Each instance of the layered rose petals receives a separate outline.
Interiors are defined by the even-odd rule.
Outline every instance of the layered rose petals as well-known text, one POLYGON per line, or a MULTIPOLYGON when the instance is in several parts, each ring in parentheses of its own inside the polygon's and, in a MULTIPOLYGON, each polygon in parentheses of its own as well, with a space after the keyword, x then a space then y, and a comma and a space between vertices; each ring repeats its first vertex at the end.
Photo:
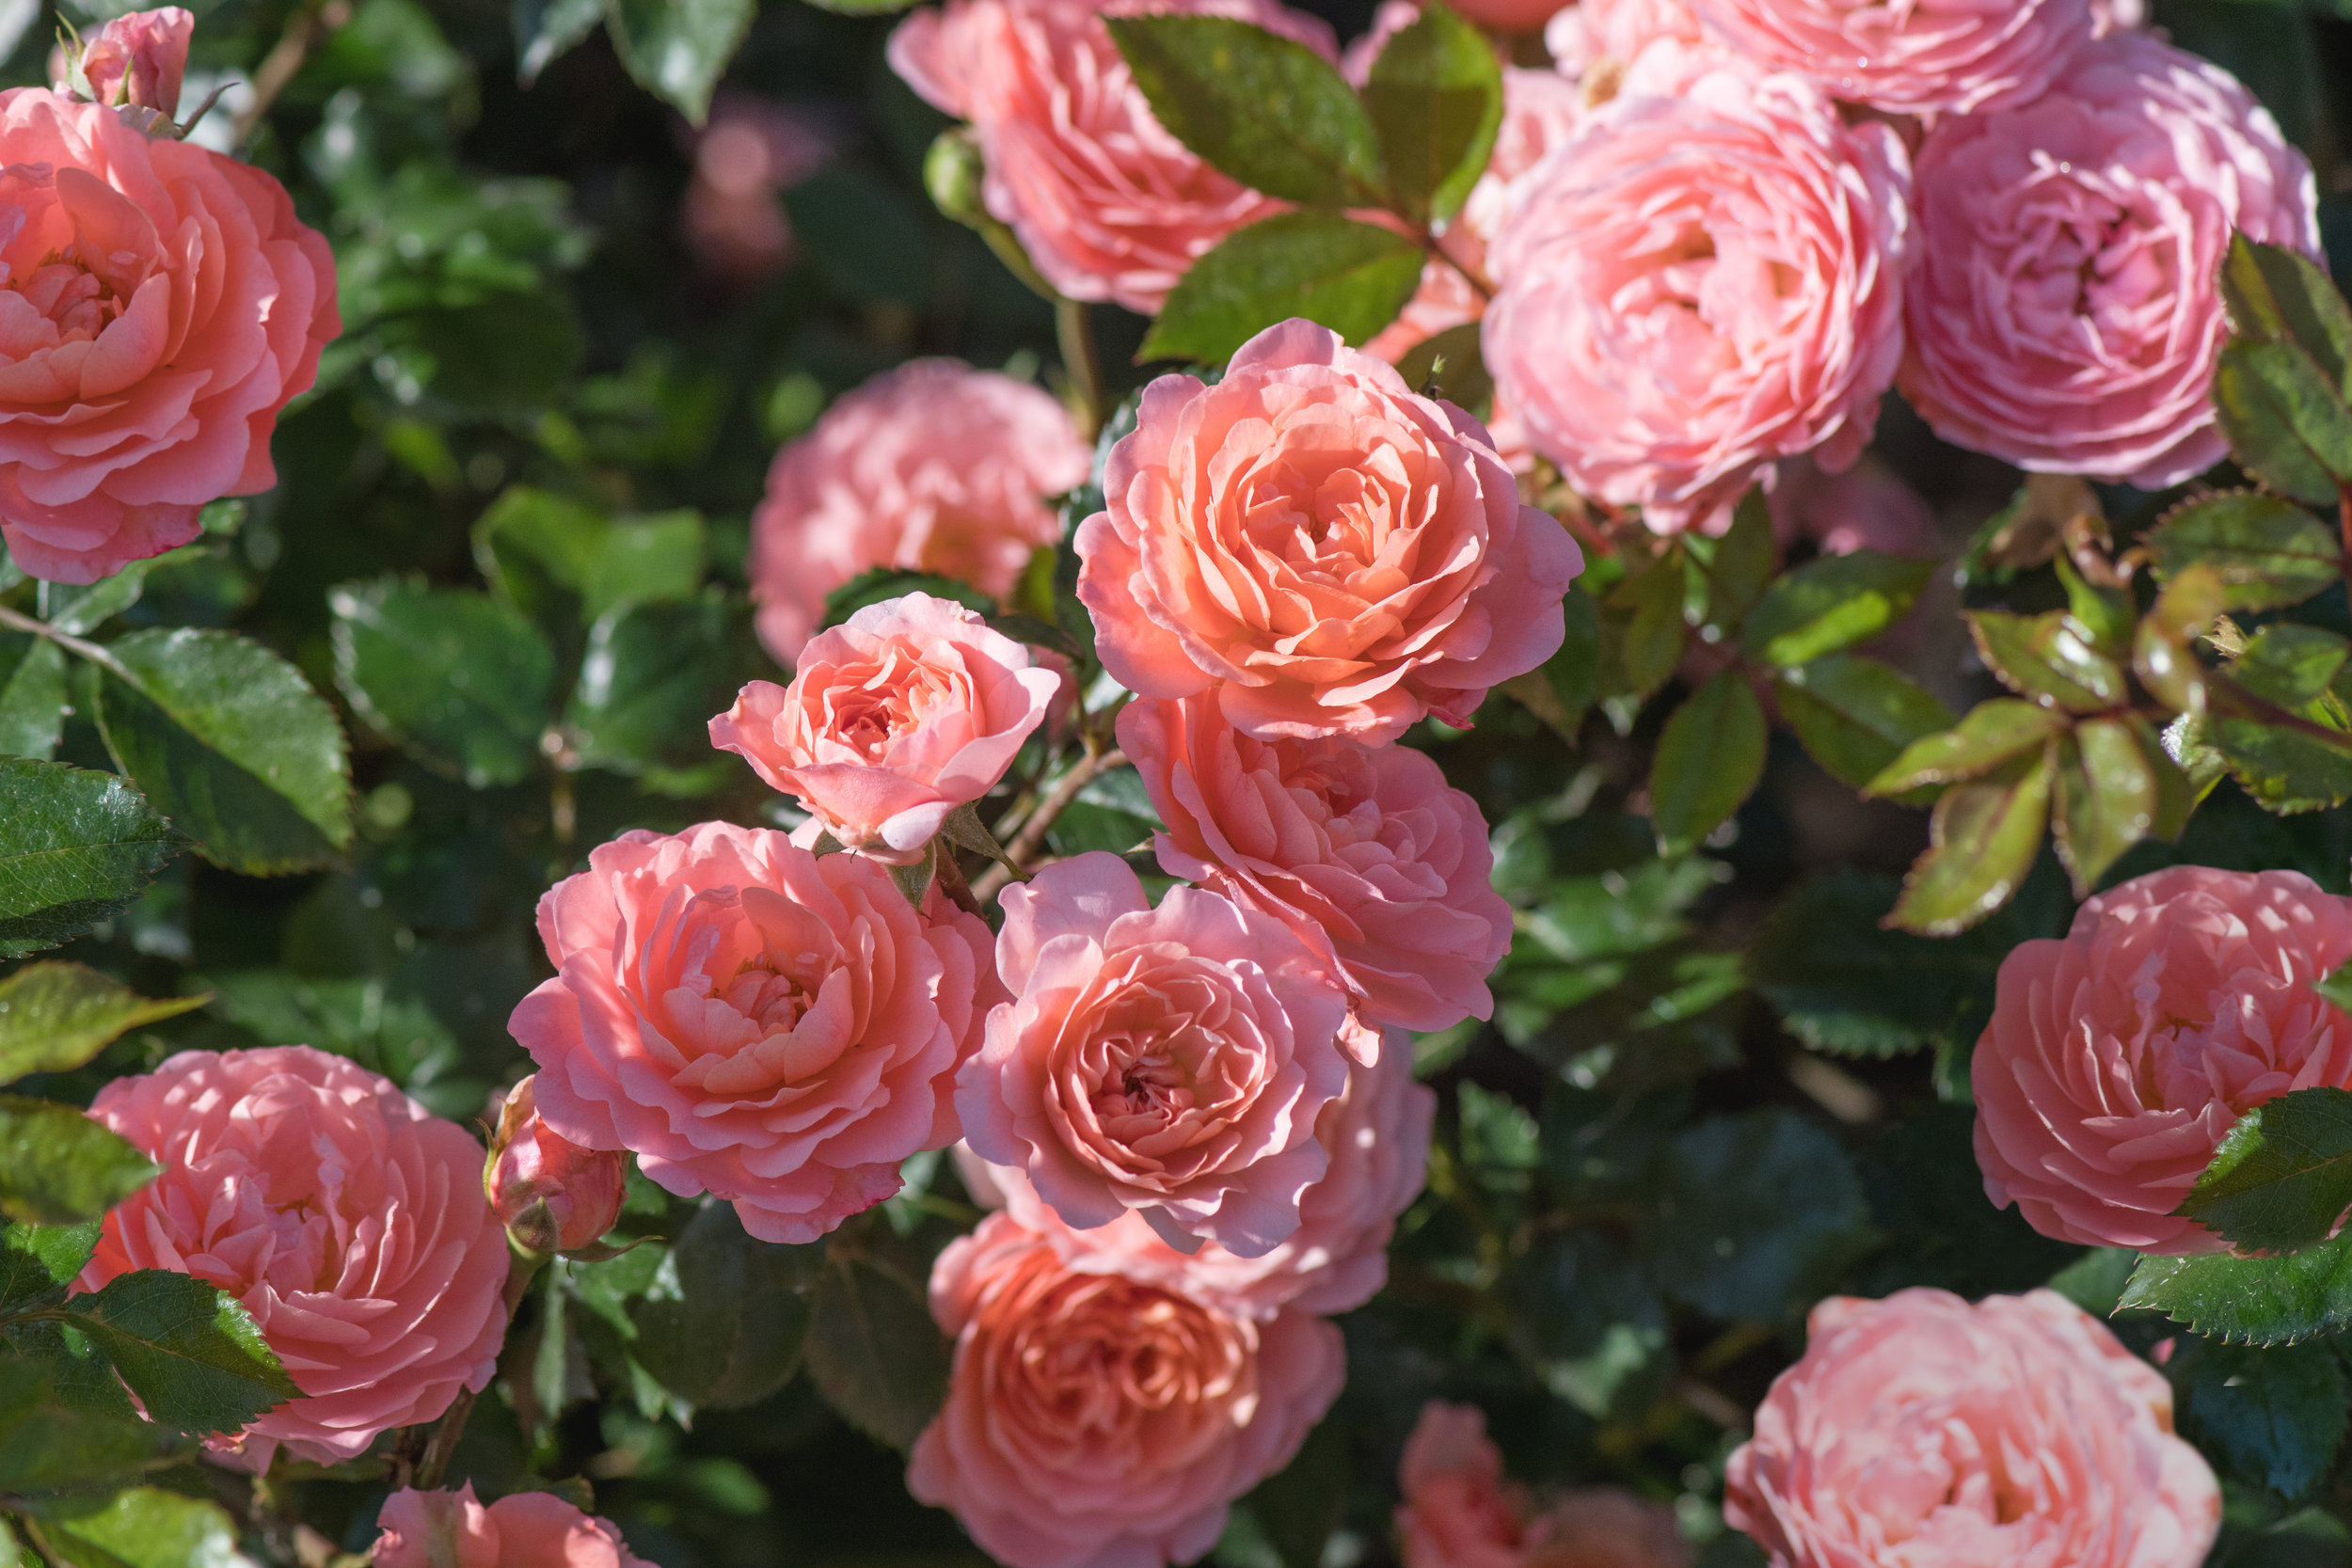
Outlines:
POLYGON ((1756 1416, 1754 1438, 1732 1455, 1725 1478, 1725 1519, 1766 1549, 1777 1568, 2198 1568, 2216 1538, 2220 1521, 2220 1490, 2203 1458, 2172 1433, 2171 1391, 2161 1373, 2131 1355, 2104 1325, 2049 1290, 1969 1303, 1942 1291, 1912 1288, 1880 1301, 1833 1297, 1813 1308, 1806 1354, 1776 1379, 1756 1416))
POLYGON ((1664 40, 1646 52, 1617 94, 1516 184, 1491 261, 1499 290, 1482 333, 1486 362, 1530 444, 1583 493, 1615 506, 1640 506, 1652 527, 1670 531, 1705 522, 1776 459, 1812 451, 1826 469, 1847 467, 1867 444, 1902 349, 1902 281, 1913 246, 1908 168, 1901 142, 1886 124, 1846 122, 1820 90, 1794 74, 1761 75, 1735 59, 1664 40))
POLYGON ((1475 1408, 1433 1401, 1423 1406, 1400 1461, 1399 1486, 1404 1498, 1395 1515, 1403 1568, 1686 1568, 1694 1555, 1677 1528, 1673 1512, 1613 1487, 1578 1487, 1534 1506, 1524 1488, 1504 1479, 1502 1456, 1486 1434, 1484 1415, 1475 1408))
POLYGON ((2081 51, 2061 87, 2014 110, 1939 120, 1918 154, 1922 260, 1909 285, 1910 346, 1900 374, 1902 393, 1942 437, 2033 470, 2070 473, 2158 489, 2190 478, 2225 455, 2211 401, 2211 381, 2228 328, 2217 280, 2233 227, 2254 239, 2319 254, 2314 182, 2309 163, 2285 142, 2273 118, 2225 71, 2141 32, 2118 32, 2081 51))
POLYGON ((539 930, 558 972, 518 1006, 509 1027, 540 1066, 533 1085, 539 1116, 561 1136, 589 1148, 634 1150, 644 1175, 680 1196, 707 1192, 733 1202, 747 1232, 767 1241, 806 1243, 898 1190, 901 1161, 957 1137, 949 1088, 994 991, 987 928, 975 917, 935 904, 918 913, 877 863, 850 854, 817 858, 779 832, 708 822, 674 836, 635 831, 591 852, 589 869, 555 886, 540 902, 539 930))
POLYGON ((160 1176, 112 1210, 78 1288, 90 1291, 133 1269, 168 1269, 210 1282, 243 1303, 304 1396, 260 1415, 230 1446, 247 1466, 263 1470, 281 1443, 296 1456, 327 1464, 357 1457, 383 1430, 437 1418, 460 1391, 487 1386, 507 1323, 501 1294, 509 1269, 504 1234, 480 1190, 483 1149, 462 1128, 425 1113, 387 1079, 315 1048, 299 1046, 222 1053, 181 1052, 151 1072, 115 1080, 98 1093, 89 1114, 160 1164, 160 1176))
POLYGON ((1427 1032, 1492 1012, 1486 978, 1511 944, 1511 910, 1492 888, 1487 829, 1474 800, 1447 784, 1440 766, 1424 753, 1402 747, 1371 748, 1343 738, 1260 741, 1233 730, 1214 699, 1202 695, 1175 702, 1136 701, 1119 716, 1118 735, 1167 827, 1153 841, 1162 868, 1281 919, 1309 945, 1332 954, 1367 1020, 1427 1032))
POLYGON ((1331 1324, 1292 1308, 1263 1321, 1221 1310, 1182 1293, 1116 1275, 1074 1272, 1044 1240, 997 1213, 941 1253, 930 1281, 932 1314, 956 1344, 945 1407, 914 1445, 906 1481, 915 1498, 952 1510, 982 1548, 1009 1568, 1159 1568, 1201 1558, 1223 1532, 1231 1502, 1285 1465, 1336 1397, 1345 1377, 1341 1335, 1331 1324))
MULTIPOLYGON (((0 95, 0 533, 14 562, 36 578, 82 584, 197 537, 200 507, 222 496, 256 494, 277 483, 267 446, 279 410, 313 381, 322 346, 339 333, 332 257, 323 237, 297 221, 288 194, 270 175, 187 142, 142 135, 117 109, 28 87, 0 95)), ((154 49, 147 49, 150 92, 177 91, 154 49)), ((136 49, 124 66, 135 86, 142 69, 136 49)))
POLYGON ((1805 72, 1839 98, 1895 114, 1964 114, 2010 106, 2036 97, 2055 85, 2071 91, 2070 60, 2094 34, 2093 0, 1914 0, 1901 4, 1855 4, 1851 0, 1691 0, 1705 24, 1733 51, 1772 69, 1805 72))
POLYGON ((548 1492, 516 1492, 485 1506, 478 1501, 469 1481, 453 1491, 402 1489, 386 1500, 377 1518, 380 1533, 368 1560, 372 1568, 652 1568, 627 1548, 616 1527, 548 1492))
POLYGON ((1114 856, 1095 851, 1052 865, 1005 895, 996 971, 1015 998, 989 1014, 984 1046, 959 1076, 955 1100, 966 1140, 982 1160, 1018 1168, 1067 1225, 1090 1229, 1136 1211, 1171 1245, 1187 1252, 1208 1239, 1243 1257, 1263 1257, 1300 1227, 1300 1194, 1326 1175, 1327 1154, 1313 1134, 1318 1117, 1346 1085, 1345 992, 1327 965, 1278 921, 1200 889, 1176 888, 1153 910, 1135 874, 1114 856))
POLYGON ((1046 500, 1084 482, 1091 457, 1060 404, 1041 388, 949 359, 926 358, 905 363, 836 400, 808 433, 777 451, 754 522, 749 569, 760 639, 779 663, 796 667, 833 592, 870 568, 892 567, 946 576, 1000 598, 1010 592, 1032 551, 1059 538, 1059 517, 1046 500))
POLYGON ((1280 204, 1240 184, 1196 155, 1159 124, 1103 22, 1105 14, 1172 13, 1226 16, 1254 24, 1336 57, 1336 43, 1327 24, 1267 0, 949 0, 943 8, 914 11, 890 37, 892 69, 935 107, 972 123, 986 163, 982 199, 990 214, 1012 229, 1038 272, 1068 299, 1111 302, 1151 315, 1194 261, 1234 230, 1284 210, 1280 204))
POLYGON ((1258 736, 1348 735, 1371 744, 1389 741, 1427 713, 1465 725, 1489 686, 1540 665, 1563 640, 1561 599, 1582 559, 1554 518, 1519 501, 1516 483, 1479 423, 1454 406, 1415 394, 1387 363, 1346 348, 1327 329, 1295 319, 1263 331, 1238 351, 1217 386, 1170 374, 1145 388, 1136 429, 1109 452, 1104 483, 1107 510, 1082 524, 1074 543, 1084 561, 1077 593, 1094 617, 1102 661, 1123 685, 1146 696, 1174 698, 1213 689, 1235 727, 1258 736))
POLYGON ((2311 989, 2352 955, 2352 900, 2326 893, 2298 872, 2241 873, 2181 865, 2132 879, 2084 903, 2065 939, 2023 942, 1999 968, 1994 1016, 1978 1043, 1971 1075, 1978 1110, 1975 1142, 1988 1196, 1998 1207, 2013 1202, 2035 1229, 2064 1241, 2174 1255, 2217 1250, 2221 1242, 2195 1222, 2173 1214, 2237 1117, 2261 1102, 2307 1086, 2352 1087, 2352 1019, 2311 989))
POLYGON ((1278 1246, 1257 1258, 1243 1258, 1212 1242, 1186 1255, 1168 1245, 1139 1215, 1130 1212, 1102 1227, 1080 1231, 1062 1223, 1018 1169, 988 1164, 960 1146, 959 1162, 976 1198, 1003 1208, 1023 1227, 1043 1236, 1069 1266, 1081 1272, 1117 1274, 1191 1295, 1229 1311, 1270 1319, 1286 1307, 1324 1315, 1350 1311, 1370 1300, 1387 1281, 1386 1247, 1398 1219, 1423 1186, 1437 1096, 1412 1079, 1410 1037, 1395 1033, 1357 1042, 1344 1094, 1324 1106, 1314 1132, 1329 1160, 1324 1176, 1300 1195, 1300 1226, 1278 1246))
POLYGON ((866 607, 806 644, 789 688, 760 681, 746 686, 729 712, 709 721, 712 745, 742 755, 770 785, 801 800, 816 826, 845 847, 896 863, 915 861, 954 809, 979 799, 999 780, 1028 736, 1042 722, 1062 681, 1057 672, 1032 664, 1028 650, 960 605, 917 593, 866 607))

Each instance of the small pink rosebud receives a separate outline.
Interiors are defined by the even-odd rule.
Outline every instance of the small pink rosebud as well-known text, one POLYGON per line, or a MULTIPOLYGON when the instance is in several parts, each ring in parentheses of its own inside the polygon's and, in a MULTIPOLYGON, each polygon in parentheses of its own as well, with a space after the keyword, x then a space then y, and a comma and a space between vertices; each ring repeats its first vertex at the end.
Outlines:
POLYGON ((587 1149, 557 1134, 536 1115, 532 1077, 526 1076, 508 1093, 499 1113, 499 1123, 483 1178, 485 1196, 516 1246, 534 1253, 570 1252, 591 1246, 616 1224, 625 1196, 626 1169, 622 1153, 587 1149))
POLYGON ((190 11, 175 7, 128 13, 106 23, 83 53, 81 67, 94 99, 101 103, 151 108, 167 118, 176 115, 195 20, 190 11))

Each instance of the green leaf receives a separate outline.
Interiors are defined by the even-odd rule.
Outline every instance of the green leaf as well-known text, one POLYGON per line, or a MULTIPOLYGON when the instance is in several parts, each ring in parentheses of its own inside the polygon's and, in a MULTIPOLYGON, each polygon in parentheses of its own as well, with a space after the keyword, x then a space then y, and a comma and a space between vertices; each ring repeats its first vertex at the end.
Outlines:
POLYGON ((239 1532, 230 1514, 217 1505, 178 1493, 150 1486, 119 1492, 97 1512, 58 1517, 44 1526, 59 1553, 77 1568, 207 1568, 238 1560, 239 1532), (85 1555, 85 1547, 106 1554, 95 1560, 85 1555))
POLYGON ((2239 231, 2233 232, 2221 274, 2221 293, 2233 327, 2238 336, 2261 341, 2280 340, 2298 344, 2335 386, 2352 392, 2352 314, 2324 267, 2297 251, 2283 246, 2252 241, 2239 231))
POLYGON ((1607 1233, 1587 1227, 1541 1237, 1504 1276, 1500 1291, 1509 1307, 1504 1338, 1517 1358, 1554 1395, 1596 1419, 1630 1416, 1658 1398, 1673 1369, 1666 1308, 1634 1262, 1607 1233))
POLYGON ((259 1414, 300 1394, 241 1303, 209 1284, 171 1271, 143 1269, 119 1275, 95 1293, 72 1298, 63 1309, 65 1322, 87 1336, 111 1361, 151 1417, 166 1425, 192 1433, 238 1431, 259 1414))
POLYGON ((1775 677, 1775 690, 1781 712, 1811 756, 1835 777, 1855 789, 1868 785, 1915 742, 1950 729, 1958 721, 1947 705, 1889 666, 1865 657, 1838 654, 1782 671, 1775 677))
POLYGON ((218 972, 205 978, 216 992, 218 1015, 273 1045, 307 1044, 343 1056, 388 1077, 440 1113, 463 1121, 479 1112, 485 1085, 457 1080, 453 1104, 434 1091, 464 1062, 458 1041, 421 999, 391 990, 376 977, 311 977, 271 969, 218 972))
POLYGON ((1882 925, 1900 893, 1895 879, 1855 870, 1837 870, 1802 884, 1776 906, 1752 942, 1745 960, 1751 981, 1781 1013, 1787 1029, 1808 1046, 1832 1054, 1883 1057, 1972 1043, 1990 1012, 1996 971, 2011 945, 2010 933, 1990 926, 1943 940, 1925 938, 1882 925))
POLYGON ((473 550, 485 577, 508 598, 552 631, 558 624, 591 623, 629 603, 691 599, 700 587, 707 550, 706 527, 699 512, 678 511, 637 518, 612 519, 549 492, 518 485, 505 490, 474 525, 473 550))
POLYGON ((905 568, 877 567, 861 574, 828 594, 820 630, 839 625, 862 609, 917 592, 954 602, 983 615, 994 611, 996 603, 978 590, 955 579, 905 568))
POLYGON ((553 652, 537 627, 515 608, 478 591, 427 588, 421 579, 383 578, 370 583, 342 585, 329 592, 338 682, 360 717, 421 760, 478 788, 522 782, 539 763, 541 739, 552 722, 553 652))
POLYGON ((798 1368, 810 1334, 814 1276, 822 1266, 822 1246, 796 1247, 764 1243, 746 1235, 731 1206, 713 1201, 701 1208, 664 1259, 645 1298, 630 1313, 637 1332, 631 1354, 664 1387, 691 1407, 736 1408, 756 1403, 784 1385, 798 1368))
POLYGON ((1494 48, 1481 32, 1441 3, 1432 1, 1414 22, 1390 37, 1374 62, 1361 99, 1376 133, 1391 191, 1407 214, 1442 220, 1454 214, 1486 167, 1502 118, 1502 82, 1494 48))
POLYGON ((755 7, 753 0, 604 0, 606 21, 614 49, 632 79, 676 108, 695 126, 704 124, 715 87, 750 28, 755 7))
POLYGON ((1793 569, 1772 584, 1749 617, 1741 636, 1741 647, 1752 656, 1781 667, 1804 664, 1878 635, 1906 612, 1934 573, 1937 562, 1857 551, 1846 555, 1820 558, 1793 569))
POLYGON ((517 64, 517 83, 529 88, 547 67, 584 40, 603 19, 601 0, 515 0, 511 12, 517 64))
POLYGON ((1897 927, 1929 936, 1949 936, 1969 927, 2009 900, 2032 867, 2048 816, 2053 768, 2046 755, 2015 759, 1983 778, 1955 784, 1938 800, 1931 819, 1931 845, 1907 874, 1901 897, 1888 918, 1897 927))
POLYGON ((1539 672, 1560 706, 1564 737, 1573 738, 1584 714, 1597 696, 1602 657, 1600 612, 1593 598, 1580 587, 1572 584, 1563 600, 1565 633, 1561 648, 1539 672))
POLYGON ((116 776, 32 759, 0 758, 0 958, 15 958, 65 942, 120 911, 139 895, 178 846, 170 828, 126 782, 116 776))
MULTIPOLYGON (((1388 228, 1353 220, 1337 213, 1311 210, 1281 214, 1234 231, 1194 263, 1169 294, 1137 355, 1138 361, 1169 357, 1221 363, 1257 333, 1292 317, 1304 317, 1332 329, 1352 344, 1361 344, 1393 321, 1417 288, 1423 263, 1422 250, 1413 240, 1388 228)), ((1207 17, 1111 18, 1113 26, 1125 22, 1213 22, 1207 17)))
POLYGON ((0 1084, 38 1072, 64 1071, 84 1065, 123 1032, 202 1006, 203 996, 155 1001, 142 998, 110 977, 80 964, 53 961, 31 964, 0 982, 0 1084))
POLYGON ((2312 989, 2338 1008, 2352 1010, 2352 960, 2348 960, 2325 977, 2314 983, 2312 989))
POLYGON ((1205 15, 1106 16, 1104 22, 1159 123, 1193 151, 1243 184, 1278 198, 1327 207, 1382 205, 1380 147, 1373 122, 1335 66, 1306 45, 1239 20, 1205 15))
POLYGON ((291 664, 259 644, 219 630, 157 628, 132 633, 110 645, 117 667, 99 673, 97 719, 109 752, 125 773, 217 864, 251 875, 267 875, 325 865, 350 842, 353 831, 345 737, 331 708, 291 664))
POLYGON ((2313 504, 2334 504, 2342 484, 2352 480, 2352 411, 2312 357, 2296 345, 2285 341, 2251 342, 2241 340, 2224 345, 2214 379, 2213 397, 2220 426, 2239 462, 2274 489, 2313 504))
POLYGON ((101 1222, 95 1219, 66 1226, 37 1226, 12 1223, 0 1227, 0 1315, 8 1315, 60 1301, 94 1251, 101 1232, 101 1222))
POLYGON ((1760 486, 1751 489, 1736 508, 1732 525, 1720 540, 1712 541, 1712 557, 1705 565, 1708 595, 1707 622, 1734 634, 1770 584, 1778 553, 1769 504, 1760 486))
POLYGON ((1649 784, 1652 816, 1662 855, 1692 850, 1744 802, 1761 777, 1769 732, 1763 713, 1743 673, 1737 667, 1723 671, 1705 683, 1670 716, 1659 742, 1649 784))
POLYGON ((2352 1091, 2323 1085, 2296 1090, 2261 1103, 2241 1117, 2217 1148, 2211 1162, 2175 1212, 2199 1221, 2242 1252, 2285 1252, 2306 1247, 2328 1237, 2352 1205, 2352 1091))
POLYGON ((2159 579, 2168 580, 2192 565, 2214 568, 2225 587, 2227 608, 2244 610, 2269 609, 2299 602, 2339 581, 2343 563, 2336 534, 2300 506, 2261 492, 2241 490, 2202 498, 2175 508, 2143 539, 2159 579))
POLYGON ((814 1319, 806 1345, 810 1376, 828 1403, 859 1430, 903 1451, 935 1413, 944 1397, 949 1354, 920 1292, 898 1276, 860 1260, 836 1259, 826 1266, 817 1289, 814 1319))
POLYGON ((60 736, 68 700, 66 658, 60 648, 51 640, 15 632, 0 632, 0 754, 47 760, 52 756, 60 736))
POLYGON ((2052 563, 2067 594, 2070 612, 2095 652, 2116 660, 2128 657, 2137 616, 2137 603, 2129 593, 2122 589, 2096 584, 2086 579, 2065 553, 2054 556, 2052 563))
POLYGON ((2040 748, 2068 726, 2065 718, 2050 709, 2016 699, 1997 698, 1978 705, 1950 730, 1912 741, 1863 791, 1870 796, 1893 796, 1980 776, 2014 758, 2040 748))
POLYGON ((1964 615, 1980 655, 2004 683, 2027 699, 2078 713, 2104 712, 2117 707, 2128 695, 2122 666, 2098 650, 2093 634, 2068 611, 2053 611, 2029 618, 1995 610, 1974 610, 1964 615))
POLYGON ((2205 1336, 2237 1343, 2271 1345, 2291 1343, 2333 1332, 2352 1323, 2352 1237, 2341 1237, 2284 1257, 2241 1258, 2225 1253, 2185 1257, 2143 1257, 2125 1288, 2119 1307, 2158 1311, 2205 1336))
POLYGON ((131 1417, 117 1417, 80 1408, 60 1393, 57 1369, 48 1361, 0 1353, 0 1493, 22 1497, 112 1489, 131 1482, 177 1446, 172 1433, 131 1417))
POLYGON ((688 603, 648 603, 628 606, 596 622, 563 722, 582 763, 632 776, 659 767, 687 768, 709 758, 707 718, 727 708, 739 684, 733 640, 743 630, 723 593, 713 590, 688 603))
POLYGON ((2158 770, 2175 766, 2125 719, 2086 719, 2058 742, 2051 818, 2055 847, 2071 877, 2077 898, 2089 896, 2106 871, 2123 852, 2156 830, 2165 801, 2158 770))
MULTIPOLYGON (((2233 777, 2269 811, 2288 813, 2332 807, 2352 797, 2352 732, 2341 747, 2255 718, 2228 712, 2216 704, 2201 726, 2201 736, 2220 755, 2233 777)), ((2317 627, 2281 623, 2262 627, 2225 672, 2237 685, 2253 695, 2329 730, 2347 731, 2346 667, 2352 649, 2343 638, 2317 627)))
POLYGON ((1671 675, 1679 663, 1688 630, 1683 616, 1687 565, 1681 549, 1672 546, 1653 566, 1628 578, 1612 590, 1603 604, 1613 613, 1607 622, 1616 632, 1616 651, 1628 691, 1645 699, 1671 675))
POLYGON ((108 1209, 152 1179, 159 1168, 122 1138, 88 1118, 75 1106, 0 1094, 0 1212, 11 1220, 41 1226, 71 1225, 102 1217, 108 1209))
POLYGON ((2131 1274, 2140 1256, 2126 1248, 2097 1247, 2085 1250, 2075 1260, 2053 1275, 2047 1287, 2095 1318, 2111 1317, 2131 1274))
POLYGON ((1767 1109, 1706 1119, 1675 1137, 1649 1180, 1652 1209, 1638 1231, 1644 1261, 1655 1283, 1674 1299, 1720 1320, 1778 1323, 1801 1317, 1833 1277, 1868 1242, 1868 1211, 1851 1160, 1834 1137, 1787 1110, 1767 1109))
POLYGON ((2224 1465, 2293 1503, 2306 1497, 2331 1467, 2348 1425, 2344 1364, 2332 1346, 2307 1344, 2261 1349, 2223 1344, 2196 1345, 2186 1379, 2185 1415, 2201 1449, 2224 1465))
POLYGON ((1484 363, 1480 323, 1474 321, 1449 327, 1422 341, 1398 358, 1396 368, 1408 386, 1470 411, 1490 405, 1494 383, 1484 363))

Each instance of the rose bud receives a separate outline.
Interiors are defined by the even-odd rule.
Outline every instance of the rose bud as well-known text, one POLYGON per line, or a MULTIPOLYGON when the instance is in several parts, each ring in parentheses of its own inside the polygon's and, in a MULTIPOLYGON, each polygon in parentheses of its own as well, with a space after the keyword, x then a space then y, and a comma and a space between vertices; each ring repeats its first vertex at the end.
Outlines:
POLYGON ((626 1168, 622 1153, 585 1148, 557 1134, 536 1113, 532 1077, 526 1076, 506 1095, 484 1175, 485 1194, 516 1246, 533 1253, 571 1252, 593 1245, 616 1224, 625 1196, 626 1168))

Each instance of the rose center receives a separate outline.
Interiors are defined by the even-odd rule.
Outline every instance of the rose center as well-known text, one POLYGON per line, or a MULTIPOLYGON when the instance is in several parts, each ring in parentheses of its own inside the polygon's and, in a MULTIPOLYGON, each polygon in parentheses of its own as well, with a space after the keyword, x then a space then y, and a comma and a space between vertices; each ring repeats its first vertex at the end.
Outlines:
POLYGON ((777 967, 773 958, 763 955, 744 962, 722 992, 724 1001, 743 1017, 757 1025, 765 1036, 790 1031, 814 1002, 814 990, 799 976, 777 967))
POLYGON ((74 246, 62 253, 52 253, 23 280, 12 283, 10 289, 53 326, 56 344, 95 339, 123 310, 123 302, 102 278, 80 264, 74 246))

